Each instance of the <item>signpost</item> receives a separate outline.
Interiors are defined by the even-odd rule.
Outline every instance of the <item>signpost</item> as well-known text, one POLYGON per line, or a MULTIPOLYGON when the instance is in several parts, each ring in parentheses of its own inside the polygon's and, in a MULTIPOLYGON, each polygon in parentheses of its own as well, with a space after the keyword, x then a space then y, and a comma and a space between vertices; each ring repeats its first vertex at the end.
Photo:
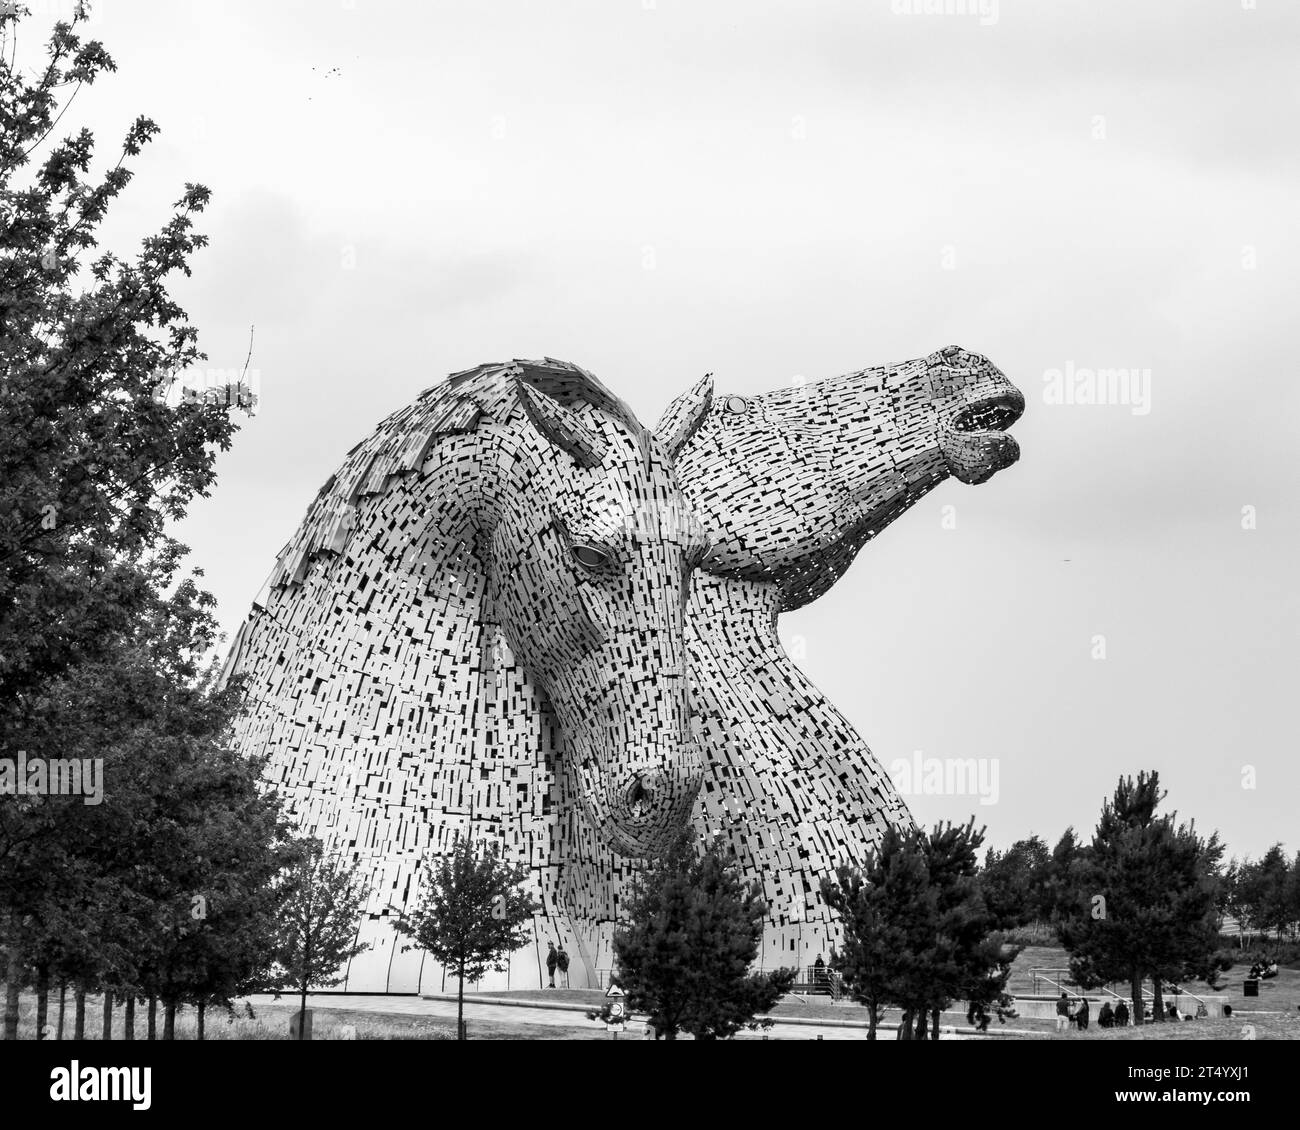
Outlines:
POLYGON ((605 995, 610 1002, 608 1009, 608 1017, 606 1021, 606 1028, 612 1039, 617 1039, 620 1032, 625 1031, 627 1015, 624 990, 612 983, 605 995))

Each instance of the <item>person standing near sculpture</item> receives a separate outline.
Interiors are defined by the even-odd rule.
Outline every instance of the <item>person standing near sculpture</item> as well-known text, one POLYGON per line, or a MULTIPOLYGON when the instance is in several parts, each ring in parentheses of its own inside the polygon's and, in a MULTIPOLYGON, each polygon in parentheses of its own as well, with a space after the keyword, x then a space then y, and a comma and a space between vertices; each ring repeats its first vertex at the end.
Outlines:
POLYGON ((550 942, 548 952, 546 959, 546 964, 549 980, 547 988, 555 988, 555 975, 559 959, 556 947, 554 942, 550 942))
POLYGON ((563 982, 562 987, 568 988, 569 956, 562 943, 556 953, 557 967, 563 982))
POLYGON ((1056 1031, 1060 1032, 1067 1031, 1070 1019, 1070 1003, 1068 994, 1063 990, 1056 1004, 1056 1031))

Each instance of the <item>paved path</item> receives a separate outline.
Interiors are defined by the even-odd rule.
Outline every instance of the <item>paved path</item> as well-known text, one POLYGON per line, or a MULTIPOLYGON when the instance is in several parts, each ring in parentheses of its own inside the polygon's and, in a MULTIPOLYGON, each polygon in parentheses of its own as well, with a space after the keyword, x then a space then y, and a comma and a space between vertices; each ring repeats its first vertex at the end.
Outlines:
MULTIPOLYGON (((517 1004, 491 1004, 467 1000, 463 1010, 467 1022, 481 1020, 513 1025, 533 1025, 555 1028, 572 1028, 592 1032, 598 1025, 585 1017, 585 1006, 548 1005, 544 1002, 530 1001, 517 1004)), ((308 994, 307 1008, 321 1010, 335 1009, 399 1016, 413 1016, 454 1020, 458 1011, 455 999, 432 999, 411 996, 308 994)), ((770 1040, 865 1040, 865 1028, 832 1024, 803 1023, 792 1024, 778 1020, 766 1034, 770 1040)), ((285 995, 277 1003, 269 994, 249 998, 256 1007, 275 1004, 297 1008, 298 998, 285 995)), ((643 1023, 634 1019, 620 1038, 642 1039, 643 1023)), ((738 1035, 737 1039, 763 1039, 764 1032, 745 1032, 738 1035)), ((881 1039, 893 1041, 893 1031, 881 1031, 881 1039)), ((962 1039, 973 1037, 945 1033, 943 1039, 962 1039)))

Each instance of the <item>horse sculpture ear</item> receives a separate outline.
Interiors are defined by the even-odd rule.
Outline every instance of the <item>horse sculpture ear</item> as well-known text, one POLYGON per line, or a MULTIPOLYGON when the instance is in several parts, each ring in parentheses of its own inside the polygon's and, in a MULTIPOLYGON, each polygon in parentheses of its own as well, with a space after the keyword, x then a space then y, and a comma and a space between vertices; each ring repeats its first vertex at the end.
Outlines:
POLYGON ((665 448, 670 458, 674 458, 694 433, 707 414, 712 404, 713 392, 712 373, 705 375, 695 386, 675 399, 665 411, 655 429, 656 434, 665 448))
POLYGON ((590 468, 603 463, 607 450, 607 445, 603 438, 592 430, 574 413, 541 391, 520 380, 518 386, 521 402, 529 418, 538 431, 549 440, 569 453, 581 467, 590 468))

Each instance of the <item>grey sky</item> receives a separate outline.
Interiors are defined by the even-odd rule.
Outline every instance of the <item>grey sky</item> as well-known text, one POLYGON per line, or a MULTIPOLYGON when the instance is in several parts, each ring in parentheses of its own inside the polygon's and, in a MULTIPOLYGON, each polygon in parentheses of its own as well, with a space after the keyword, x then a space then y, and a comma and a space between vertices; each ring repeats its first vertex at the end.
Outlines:
MULTIPOLYGON (((103 0, 94 25, 121 67, 77 101, 63 124, 91 123, 107 152, 136 112, 162 125, 110 227, 115 247, 156 226, 185 179, 213 187, 211 239, 182 295, 216 369, 240 366, 253 322, 263 406, 222 461, 219 487, 182 528, 232 630, 322 481, 382 417, 446 375, 482 361, 547 354, 587 365, 652 423, 671 397, 711 369, 721 392, 756 392, 959 344, 989 355, 1028 396, 1020 463, 977 489, 949 482, 894 525, 823 600, 783 620, 784 638, 802 637, 809 675, 853 720, 883 763, 914 756, 1000 758, 998 804, 967 796, 912 796, 919 821, 977 816, 1000 847, 1034 830, 1053 841, 1069 822, 1088 830, 1119 773, 1158 767, 1179 812, 1223 833, 1232 851, 1258 854, 1277 838, 1298 849, 1296 725, 1297 395, 1293 345, 1296 288, 1300 9, 1274 0, 1047 4, 1000 0, 996 16, 899 14, 907 4, 644 1, 465 3, 103 0), (1067 366, 1150 370, 1151 407, 1044 404, 1044 373, 1067 366), (1257 529, 1242 530, 1242 506, 1256 507, 1257 529), (1105 635, 1106 659, 1090 658, 1095 635, 1105 635)), ((39 26, 60 6, 30 0, 39 26)))

